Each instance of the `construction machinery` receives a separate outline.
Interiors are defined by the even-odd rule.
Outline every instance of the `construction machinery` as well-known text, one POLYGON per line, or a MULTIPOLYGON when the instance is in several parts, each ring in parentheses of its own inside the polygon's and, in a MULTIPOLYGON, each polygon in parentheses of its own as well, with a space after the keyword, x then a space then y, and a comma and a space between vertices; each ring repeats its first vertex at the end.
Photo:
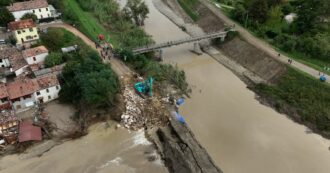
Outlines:
POLYGON ((152 77, 148 77, 145 81, 135 83, 134 86, 135 90, 140 94, 149 95, 151 98, 153 94, 152 92, 153 80, 153 78, 152 77))

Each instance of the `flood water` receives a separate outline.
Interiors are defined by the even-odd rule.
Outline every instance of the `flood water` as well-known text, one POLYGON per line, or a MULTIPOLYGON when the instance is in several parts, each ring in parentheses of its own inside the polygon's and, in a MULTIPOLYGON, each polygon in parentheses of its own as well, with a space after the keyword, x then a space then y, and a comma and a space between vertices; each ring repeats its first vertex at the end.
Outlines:
POLYGON ((127 129, 119 129, 115 130, 113 127, 105 129, 103 124, 96 124, 91 127, 88 135, 76 140, 68 141, 60 145, 56 146, 49 151, 45 153, 40 157, 36 156, 30 158, 26 156, 28 154, 6 156, 0 159, 0 173, 17 173, 21 172, 32 173, 167 173, 168 171, 161 161, 160 158, 151 144, 145 137, 143 131, 129 133, 127 129), (155 158, 150 161, 149 158, 155 158))
MULTIPOLYGON (((284 115, 277 113, 272 109, 260 104, 255 98, 255 94, 246 88, 245 84, 229 70, 206 54, 198 56, 188 51, 193 48, 192 44, 183 45, 164 49, 165 62, 170 63, 177 63, 179 67, 185 71, 189 82, 192 87, 193 91, 191 99, 186 100, 185 104, 180 108, 180 112, 185 118, 188 124, 200 142, 207 150, 218 166, 226 173, 330 173, 330 152, 328 148, 330 145, 329 141, 315 134, 307 133, 308 129, 306 127, 293 122, 284 115)), ((182 31, 168 19, 155 9, 151 0, 146 0, 150 10, 149 18, 145 21, 145 29, 153 38, 157 42, 165 42, 188 37, 188 35, 182 31)))

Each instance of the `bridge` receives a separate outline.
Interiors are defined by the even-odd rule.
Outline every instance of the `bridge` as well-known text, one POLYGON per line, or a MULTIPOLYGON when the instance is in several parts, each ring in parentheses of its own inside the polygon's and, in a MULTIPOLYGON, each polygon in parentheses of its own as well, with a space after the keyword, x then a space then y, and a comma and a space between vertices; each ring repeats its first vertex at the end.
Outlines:
POLYGON ((133 49, 132 51, 135 55, 153 51, 158 50, 162 50, 160 49, 165 48, 177 45, 193 42, 195 42, 194 45, 194 52, 197 52, 195 53, 200 54, 201 52, 198 42, 198 41, 202 40, 207 39, 221 38, 222 42, 224 40, 226 36, 229 31, 233 31, 235 30, 231 29, 228 31, 224 31, 207 34, 199 36, 196 36, 188 38, 178 40, 174 41, 170 41, 158 44, 149 45, 133 49))

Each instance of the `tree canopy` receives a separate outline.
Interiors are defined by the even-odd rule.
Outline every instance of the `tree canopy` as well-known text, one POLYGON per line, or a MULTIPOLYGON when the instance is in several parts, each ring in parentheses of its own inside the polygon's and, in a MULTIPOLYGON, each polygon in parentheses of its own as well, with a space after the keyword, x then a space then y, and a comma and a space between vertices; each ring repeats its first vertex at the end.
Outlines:
POLYGON ((126 5, 123 11, 127 17, 132 18, 138 26, 144 25, 144 20, 146 19, 149 12, 149 10, 147 6, 144 1, 140 0, 129 0, 126 5))
POLYGON ((0 26, 2 27, 6 27, 8 23, 15 20, 14 16, 7 10, 8 9, 4 7, 0 7, 0 26))
POLYGON ((88 48, 87 48, 76 53, 74 60, 68 62, 64 68, 62 73, 62 77, 63 83, 62 88, 60 92, 60 100, 78 105, 82 105, 89 106, 97 108, 104 107, 108 107, 113 105, 115 95, 118 91, 118 81, 116 76, 109 65, 104 64, 103 65, 96 53, 88 48))
POLYGON ((35 23, 38 19, 37 16, 35 14, 31 13, 28 13, 24 14, 21 18, 21 20, 28 19, 32 19, 35 23))

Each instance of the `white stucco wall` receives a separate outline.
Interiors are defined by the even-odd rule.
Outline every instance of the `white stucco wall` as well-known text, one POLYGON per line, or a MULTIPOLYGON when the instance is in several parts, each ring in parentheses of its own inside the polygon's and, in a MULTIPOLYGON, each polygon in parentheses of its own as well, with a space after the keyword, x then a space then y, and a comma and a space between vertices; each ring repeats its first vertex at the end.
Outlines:
POLYGON ((34 64, 36 64, 44 62, 46 57, 48 56, 48 53, 42 53, 44 54, 40 54, 36 56, 35 57, 35 61, 33 57, 29 57, 25 58, 25 59, 29 65, 34 64))
POLYGON ((35 9, 28 10, 25 10, 12 12, 13 16, 14 16, 16 21, 20 20, 20 19, 24 14, 28 13, 32 13, 36 15, 38 19, 41 19, 48 18, 52 17, 49 7, 45 8, 35 9), (48 8, 48 12, 47 10, 48 8))
POLYGON ((4 59, 0 59, 0 68, 3 67, 10 67, 10 64, 9 59, 5 58, 4 59))
POLYGON ((31 28, 22 29, 13 31, 12 31, 14 35, 15 39, 16 37, 17 43, 18 45, 22 44, 24 42, 28 42, 36 40, 40 39, 39 38, 39 34, 38 36, 37 28, 35 27, 31 28))
POLYGON ((27 67, 29 66, 26 66, 28 65, 24 66, 20 68, 15 71, 15 75, 18 76, 25 72, 27 67))
POLYGON ((43 102, 48 102, 58 98, 58 95, 61 88, 59 84, 58 86, 57 84, 57 89, 56 86, 55 86, 48 88, 48 92, 47 93, 47 89, 44 89, 39 91, 35 93, 34 94, 35 99, 36 97, 36 101, 40 99, 41 98, 43 98, 43 102), (39 92, 40 94, 38 95, 37 93, 39 92))
POLYGON ((15 110, 23 109, 29 107, 31 107, 35 105, 35 100, 32 94, 31 97, 32 98, 28 98, 24 99, 22 96, 19 101, 12 102, 13 106, 15 110), (29 105, 31 106, 26 106, 29 105))

